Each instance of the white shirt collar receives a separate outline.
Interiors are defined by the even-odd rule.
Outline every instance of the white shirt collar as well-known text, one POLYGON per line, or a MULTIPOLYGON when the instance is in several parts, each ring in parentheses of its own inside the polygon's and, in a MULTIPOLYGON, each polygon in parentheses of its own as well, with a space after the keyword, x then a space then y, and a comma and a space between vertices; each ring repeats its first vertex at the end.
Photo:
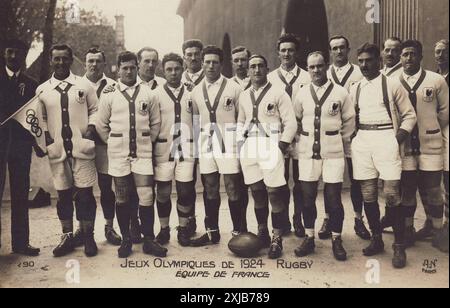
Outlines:
POLYGON ((405 73, 407 72, 403 71, 403 78, 406 80, 410 79, 417 80, 419 79, 422 73, 422 68, 420 68, 418 72, 415 74, 411 76, 405 73))
POLYGON ((370 84, 374 84, 374 83, 378 82, 378 80, 382 78, 382 74, 381 74, 375 78, 371 80, 368 80, 368 79, 364 77, 361 81, 361 87, 363 87, 370 84))
POLYGON ((347 62, 347 64, 341 67, 337 67, 337 66, 333 64, 333 66, 336 71, 340 71, 347 72, 351 67, 351 66, 350 62, 347 62))
POLYGON ((316 93, 320 90, 321 90, 325 91, 327 88, 328 90, 328 88, 331 83, 330 79, 329 81, 328 79, 327 82, 323 85, 319 87, 320 86, 317 86, 313 83, 312 82, 313 87, 316 92, 316 93))
POLYGON ((399 62, 394 65, 395 66, 390 67, 390 68, 385 65, 383 69, 384 72, 388 73, 393 70, 397 68, 399 66, 401 66, 401 62, 399 62))
POLYGON ((148 81, 148 82, 144 80, 138 75, 137 78, 137 84, 140 84, 153 85, 154 82, 156 82, 156 75, 154 76, 152 80, 148 81))
POLYGON ((104 73, 101 78, 96 82, 95 83, 88 79, 86 73, 83 77, 91 84, 96 87, 99 87, 102 81, 105 80, 106 80, 106 76, 104 73))
POLYGON ((215 86, 219 85, 219 87, 222 83, 224 79, 223 75, 221 75, 220 78, 213 83, 209 83, 207 79, 205 77, 205 82, 207 87, 215 86))
POLYGON ((251 89, 255 94, 257 94, 261 92, 269 85, 269 81, 268 81, 263 85, 265 86, 260 87, 257 91, 252 84, 251 89))
POLYGON ((74 75, 71 71, 69 75, 66 79, 62 80, 59 80, 55 78, 54 73, 52 76, 50 80, 50 84, 54 86, 55 88, 59 86, 60 84, 65 83, 73 85, 75 85, 76 81, 76 75, 74 75))
POLYGON ((118 85, 119 90, 122 92, 130 90, 135 90, 136 88, 139 84, 138 82, 132 86, 128 86, 123 83, 119 80, 118 85))
POLYGON ((190 78, 196 79, 202 74, 203 70, 204 69, 200 69, 199 71, 195 73, 191 73, 188 71, 186 71, 190 78))
POLYGON ((289 71, 285 70, 282 66, 280 66, 281 74, 282 72, 283 76, 291 76, 293 77, 298 76, 299 73, 300 75, 299 68, 296 63, 294 67, 291 71, 289 71))
POLYGON ((12 78, 14 76, 18 77, 19 76, 21 71, 19 70, 18 72, 14 72, 11 70, 5 65, 6 70, 8 77, 12 78))

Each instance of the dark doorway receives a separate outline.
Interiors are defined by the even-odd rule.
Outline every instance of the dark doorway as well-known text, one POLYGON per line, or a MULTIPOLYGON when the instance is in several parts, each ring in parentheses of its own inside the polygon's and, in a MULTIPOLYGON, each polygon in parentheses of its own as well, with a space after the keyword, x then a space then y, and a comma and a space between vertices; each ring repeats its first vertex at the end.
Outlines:
POLYGON ((224 37, 222 47, 224 54, 224 60, 223 65, 222 72, 225 77, 230 78, 233 76, 232 66, 231 43, 230 37, 228 33, 226 33, 224 37))
POLYGON ((325 53, 328 62, 329 56, 328 37, 329 39, 327 17, 325 5, 323 0, 289 0, 284 27, 286 32, 295 34, 300 38, 301 46, 298 61, 299 66, 306 68, 306 58, 309 53, 313 51, 321 51, 325 53))

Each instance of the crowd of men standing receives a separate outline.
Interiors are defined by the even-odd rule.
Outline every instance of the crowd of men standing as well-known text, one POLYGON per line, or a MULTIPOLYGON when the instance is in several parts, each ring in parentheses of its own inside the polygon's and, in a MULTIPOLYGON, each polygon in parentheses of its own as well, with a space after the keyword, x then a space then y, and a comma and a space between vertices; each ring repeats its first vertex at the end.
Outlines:
POLYGON ((283 34, 277 44, 281 66, 270 73, 266 58, 240 46, 231 51, 235 75, 230 80, 221 74, 225 55, 220 48, 192 39, 182 45, 183 56, 170 53, 161 58, 164 79, 154 75, 160 59, 157 49, 146 47, 136 53, 122 52, 117 59, 118 81, 105 77, 106 57, 98 47, 86 51, 86 75, 77 77, 70 71, 74 56, 70 47, 63 44, 54 45, 51 50, 52 78, 39 86, 23 72, 27 47, 21 41, 13 40, 4 43, 5 67, 0 70, 0 111, 2 118, 15 112, 37 93, 42 107, 46 151, 42 151, 27 131, 13 120, 0 127, 0 187, 3 194, 6 171, 8 167, 11 185, 12 249, 14 253, 36 257, 41 251, 29 244, 28 196, 32 147, 39 157, 48 156, 54 185, 58 193, 57 213, 62 229, 62 240, 53 252, 55 257, 66 256, 82 245, 87 257, 94 257, 97 253, 94 231, 97 207, 92 188, 98 183, 105 222, 105 236, 109 244, 119 246, 118 256, 125 259, 131 255, 133 244, 143 243, 143 253, 164 258, 168 251, 164 246, 170 241, 171 194, 174 180, 177 194, 176 209, 178 216, 177 238, 180 245, 197 247, 220 243, 219 210, 221 205, 220 184, 223 176, 233 228, 233 236, 247 232, 247 210, 250 190, 254 203, 258 236, 270 259, 280 258, 283 252, 283 236, 290 233, 293 225, 296 236, 303 239, 295 253, 299 258, 311 255, 315 249, 317 210, 316 202, 320 179, 324 182, 325 218, 317 235, 322 240, 331 239, 333 256, 340 261, 348 259, 342 237, 345 208, 341 198, 345 169, 351 180, 351 199, 354 210, 354 231, 361 238, 371 242, 363 251, 364 256, 373 256, 384 251, 383 230, 392 226, 394 231, 393 266, 401 269, 407 265, 406 248, 413 246, 415 241, 431 238, 434 246, 448 253, 448 135, 449 113, 448 70, 448 39, 439 42, 434 46, 438 73, 422 69, 423 48, 419 41, 388 38, 381 49, 367 42, 357 50, 358 64, 349 63, 350 43, 344 36, 334 36, 329 41, 331 64, 327 63, 325 53, 317 51, 308 54, 306 71, 297 66, 296 60, 300 42, 293 34, 283 34), (196 238, 196 190, 197 170, 202 174, 205 234, 196 238), (416 232, 414 225, 418 189, 427 218, 424 227, 416 232), (385 217, 381 218, 378 196, 379 180, 383 181, 383 190, 386 201, 385 217), (154 236, 155 206, 161 226, 160 232, 154 236), (294 214, 292 221, 290 212, 291 195, 293 199, 294 214), (120 235, 114 229, 115 217, 119 225, 120 235), (272 237, 267 223, 270 215, 272 226, 272 237), (74 228, 74 211, 80 226, 74 228), (363 212, 367 218, 370 232, 365 225, 363 212), (442 190, 442 177, 445 183, 445 199, 442 190), (294 183, 293 189, 289 186, 291 175, 294 183))

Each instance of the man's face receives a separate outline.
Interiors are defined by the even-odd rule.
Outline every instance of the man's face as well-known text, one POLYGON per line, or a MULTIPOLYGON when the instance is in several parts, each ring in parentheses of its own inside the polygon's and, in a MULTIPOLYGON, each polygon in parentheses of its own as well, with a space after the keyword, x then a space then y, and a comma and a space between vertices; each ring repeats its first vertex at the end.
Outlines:
POLYGON ((118 74, 121 81, 123 83, 129 86, 133 85, 136 83, 137 75, 137 69, 138 69, 135 61, 131 60, 132 61, 122 62, 119 67, 119 72, 118 74))
POLYGON ((219 55, 211 54, 206 54, 203 61, 203 68, 205 72, 205 76, 206 76, 208 80, 216 80, 221 77, 220 76, 222 68, 222 64, 221 64, 219 55))
POLYGON ((281 62, 282 65, 288 67, 292 67, 295 65, 296 61, 296 54, 297 52, 295 43, 287 42, 285 43, 281 43, 279 49, 279 58, 281 62))
POLYGON ((382 52, 383 63, 388 67, 392 67, 396 65, 400 60, 401 48, 401 43, 398 41, 392 40, 388 40, 385 42, 385 46, 382 52))
POLYGON ((26 51, 16 48, 6 48, 4 52, 4 56, 5 62, 8 68, 13 71, 16 72, 23 68, 25 64, 26 55, 26 51))
POLYGON ((417 51, 416 48, 412 47, 407 47, 402 50, 401 57, 401 61, 404 69, 406 73, 411 72, 416 72, 420 68, 422 57, 417 51))
POLYGON ((448 65, 449 63, 449 50, 444 44, 440 43, 435 47, 435 59, 437 64, 440 65, 448 65))
POLYGON ((70 54, 68 50, 53 50, 51 57, 51 65, 54 71, 55 75, 60 76, 66 76, 70 74, 70 68, 73 62, 73 60, 70 56, 70 54))
POLYGON ((348 62, 348 58, 350 50, 347 45, 346 41, 347 40, 339 38, 341 39, 335 39, 330 42, 330 47, 331 55, 333 63, 339 63, 344 64, 348 62))
POLYGON ((246 75, 248 71, 248 67, 249 63, 248 62, 248 55, 246 51, 241 51, 243 52, 239 52, 232 55, 233 68, 236 74, 239 75, 246 75))
POLYGON ((379 71, 380 59, 376 57, 373 54, 365 52, 361 53, 358 57, 359 66, 363 75, 367 78, 371 78, 377 75, 379 71))
POLYGON ((307 64, 309 73, 314 84, 319 85, 325 84, 327 80, 327 72, 328 66, 327 66, 323 57, 319 55, 313 55, 308 58, 307 64))
POLYGON ((254 58, 250 60, 249 65, 249 71, 248 69, 250 79, 253 85, 254 84, 262 84, 266 82, 267 80, 268 69, 263 59, 259 58, 254 58))
POLYGON ((169 61, 165 63, 164 70, 164 74, 166 79, 170 86, 171 85, 179 85, 181 82, 183 70, 183 67, 179 62, 175 61, 169 61))
POLYGON ((153 78, 155 74, 156 69, 158 65, 158 55, 156 52, 152 51, 146 51, 142 52, 141 57, 139 64, 139 73, 141 77, 144 77, 153 78))
POLYGON ((197 47, 186 48, 184 55, 184 60, 186 64, 187 68, 195 72, 200 70, 201 68, 202 63, 201 54, 201 49, 197 47))
POLYGON ((86 55, 86 74, 89 76, 102 76, 104 72, 106 64, 103 58, 103 55, 100 53, 92 54, 94 53, 90 53, 86 55))

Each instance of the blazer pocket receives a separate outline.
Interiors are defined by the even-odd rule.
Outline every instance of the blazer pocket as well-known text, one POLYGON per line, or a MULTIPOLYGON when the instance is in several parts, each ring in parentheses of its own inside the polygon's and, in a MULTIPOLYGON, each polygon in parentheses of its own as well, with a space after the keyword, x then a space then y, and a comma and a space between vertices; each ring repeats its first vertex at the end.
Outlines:
POLYGON ((425 140, 425 144, 423 146, 427 147, 434 150, 438 150, 442 149, 443 143, 443 137, 441 131, 441 129, 435 129, 433 130, 427 130, 425 136, 424 135, 425 140))
POLYGON ((113 153, 121 153, 123 150, 123 134, 121 133, 110 133, 110 135, 108 141, 108 152, 113 153))

